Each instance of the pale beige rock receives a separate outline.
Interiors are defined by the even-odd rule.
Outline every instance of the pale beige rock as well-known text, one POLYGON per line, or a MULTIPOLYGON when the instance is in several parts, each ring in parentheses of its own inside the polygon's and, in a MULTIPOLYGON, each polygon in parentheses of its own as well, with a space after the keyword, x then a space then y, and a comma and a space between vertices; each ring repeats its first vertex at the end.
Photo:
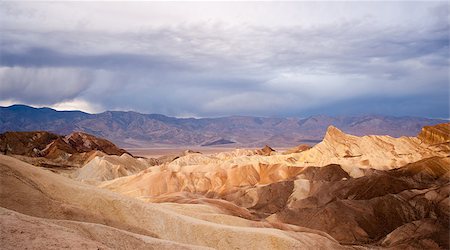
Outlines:
POLYGON ((188 192, 214 195, 227 193, 234 188, 264 184, 268 184, 284 180, 295 177, 302 169, 297 167, 289 166, 278 164, 271 165, 260 163, 253 163, 246 165, 221 166, 201 165, 191 165, 173 169, 171 165, 165 166, 153 167, 137 174, 101 183, 99 186, 105 188, 134 197, 141 198, 146 198, 169 193, 184 191, 188 192))
POLYGON ((410 163, 434 156, 446 156, 450 153, 435 150, 415 137, 405 137, 395 138, 388 136, 365 136, 359 137, 346 134, 331 125, 327 131, 324 140, 309 150, 296 155, 297 164, 312 166, 322 166, 330 164, 339 164, 345 170, 354 177, 360 177, 363 173, 356 168, 371 168, 381 170, 385 170, 397 168, 410 163))
POLYGON ((146 169, 151 166, 151 162, 149 160, 142 158, 135 158, 127 154, 122 154, 121 156, 113 155, 97 156, 91 160, 80 169, 75 172, 71 177, 77 180, 90 182, 110 180, 125 176, 131 175, 146 169))
POLYGON ((272 228, 241 227, 218 224, 183 215, 165 206, 143 202, 106 191, 34 167, 11 157, 0 155, 1 186, 0 191, 0 206, 30 215, 39 214, 40 217, 49 218, 69 219, 75 217, 82 221, 97 220, 103 224, 126 229, 130 231, 179 243, 213 247, 220 249, 238 248, 243 249, 294 249, 303 248, 338 249, 345 248, 323 234, 315 233, 311 230, 303 232, 285 232, 272 228), (44 203, 36 203, 32 200, 27 200, 31 191, 34 197, 43 201, 46 199, 52 209, 48 210, 44 203))
POLYGON ((289 196, 288 204, 289 204, 298 200, 304 199, 308 197, 310 192, 311 185, 309 180, 301 179, 297 179, 299 180, 294 181, 294 188, 292 193, 290 197, 289 196))
POLYGON ((45 219, 42 218, 29 216, 6 209, 0 207, 0 243, 3 249, 60 249, 64 248, 69 249, 201 249, 201 247, 173 242, 137 234, 98 224, 74 221, 45 219))

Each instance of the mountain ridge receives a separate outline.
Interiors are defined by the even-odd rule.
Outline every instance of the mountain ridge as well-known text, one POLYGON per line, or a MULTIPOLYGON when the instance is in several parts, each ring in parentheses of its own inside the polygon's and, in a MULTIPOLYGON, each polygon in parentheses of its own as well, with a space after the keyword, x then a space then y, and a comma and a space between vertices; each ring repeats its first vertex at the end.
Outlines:
POLYGON ((45 130, 59 134, 69 134, 76 131, 84 132, 106 138, 123 147, 160 146, 158 145, 174 146, 200 145, 222 139, 236 142, 232 147, 260 147, 266 144, 281 147, 289 147, 304 143, 312 145, 321 141, 329 124, 338 127, 347 133, 358 135, 376 134, 381 135, 388 135, 396 137, 417 135, 423 126, 432 125, 445 122, 445 120, 414 117, 399 117, 376 115, 352 116, 338 116, 334 117, 322 115, 312 116, 305 118, 280 118, 241 116, 233 116, 214 118, 179 118, 158 114, 143 114, 132 111, 107 111, 96 114, 92 114, 80 111, 59 111, 49 108, 36 108, 24 105, 14 105, 7 107, 0 107, 0 132, 13 131, 28 131, 45 130))

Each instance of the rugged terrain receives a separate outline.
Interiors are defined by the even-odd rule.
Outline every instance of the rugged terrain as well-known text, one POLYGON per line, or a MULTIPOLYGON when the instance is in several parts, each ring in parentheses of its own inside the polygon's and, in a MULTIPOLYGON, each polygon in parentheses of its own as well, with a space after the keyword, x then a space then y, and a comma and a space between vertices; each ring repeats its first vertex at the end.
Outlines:
POLYGON ((359 136, 366 135, 415 136, 422 127, 446 122, 442 120, 410 117, 395 117, 371 115, 361 116, 341 116, 337 117, 319 116, 314 116, 306 118, 271 118, 236 116, 216 118, 177 118, 156 114, 142 114, 134 112, 109 111, 97 114, 90 114, 78 111, 58 111, 48 108, 34 108, 23 105, 15 105, 8 107, 0 107, 0 133, 8 131, 31 131, 44 130, 58 134, 69 134, 75 131, 80 131, 107 139, 123 147, 134 147, 183 146, 212 146, 257 147, 266 144, 275 147, 291 147, 301 144, 313 145, 321 141, 327 129, 330 124, 348 133, 359 136))
POLYGON ((83 166, 96 156, 129 154, 128 152, 118 147, 109 141, 81 132, 74 132, 66 136, 62 136, 44 131, 35 131, 31 132, 7 132, 0 134, 0 150, 2 154, 11 155, 24 161, 41 167, 52 168, 57 171, 69 170, 73 168, 77 168, 83 166))
POLYGON ((282 249, 305 248, 311 249, 380 248, 409 249, 449 249, 450 203, 450 123, 422 127, 417 136, 395 138, 383 135, 356 136, 348 134, 333 126, 328 127, 323 140, 315 146, 300 145, 280 153, 267 145, 260 149, 237 149, 233 151, 207 154, 188 150, 178 156, 149 159, 135 157, 125 152, 109 151, 95 143, 94 137, 84 134, 63 137, 44 132, 7 134, 8 141, 5 155, 0 155, 1 180, 0 197, 1 244, 7 249, 34 247, 43 248, 129 248, 184 249, 206 247, 221 249, 282 249), (53 144, 61 145, 58 149, 70 155, 101 151, 80 163, 71 172, 53 173, 53 167, 37 164, 30 159, 45 158, 46 149, 53 144), (24 162, 24 157, 35 166, 24 162))

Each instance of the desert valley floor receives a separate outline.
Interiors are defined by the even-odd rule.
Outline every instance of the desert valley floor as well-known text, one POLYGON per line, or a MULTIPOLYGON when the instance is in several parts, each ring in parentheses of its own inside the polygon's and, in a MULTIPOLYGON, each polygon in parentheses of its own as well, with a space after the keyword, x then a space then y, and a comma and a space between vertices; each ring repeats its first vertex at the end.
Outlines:
POLYGON ((2 249, 206 249, 422 249, 449 249, 450 191, 450 123, 424 127, 417 136, 396 138, 388 136, 352 136, 330 125, 321 143, 312 146, 302 145, 292 148, 275 150, 268 146, 258 149, 210 148, 159 149, 121 149, 109 141, 80 132, 62 136, 43 131, 33 132, 7 132, 0 135, 0 244, 2 249))

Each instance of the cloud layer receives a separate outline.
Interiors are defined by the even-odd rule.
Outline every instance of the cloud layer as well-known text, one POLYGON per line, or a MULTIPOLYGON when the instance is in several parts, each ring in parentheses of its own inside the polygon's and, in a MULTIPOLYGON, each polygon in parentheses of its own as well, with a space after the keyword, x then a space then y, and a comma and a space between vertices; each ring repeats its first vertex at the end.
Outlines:
POLYGON ((72 107, 92 111, 118 109, 181 116, 257 115, 268 116, 303 116, 319 113, 325 114, 372 113, 445 117, 449 117, 449 22, 448 3, 405 2, 401 3, 240 3, 223 4, 219 3, 29 3, 0 3, 0 102, 14 102, 63 108, 72 107))

